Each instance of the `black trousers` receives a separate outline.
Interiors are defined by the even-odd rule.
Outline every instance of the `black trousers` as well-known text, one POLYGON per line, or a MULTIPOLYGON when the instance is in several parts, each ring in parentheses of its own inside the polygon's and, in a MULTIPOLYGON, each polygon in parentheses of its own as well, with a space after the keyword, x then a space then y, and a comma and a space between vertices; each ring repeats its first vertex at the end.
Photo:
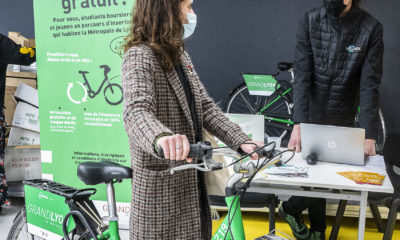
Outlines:
POLYGON ((320 198, 300 197, 292 196, 284 205, 285 211, 292 215, 301 214, 304 210, 308 209, 310 224, 311 225, 310 230, 324 233, 326 228, 326 199, 320 198))
POLYGON ((395 194, 400 195, 400 172, 396 173, 393 168, 394 168, 394 165, 390 163, 386 163, 386 169, 389 177, 394 189, 395 194))

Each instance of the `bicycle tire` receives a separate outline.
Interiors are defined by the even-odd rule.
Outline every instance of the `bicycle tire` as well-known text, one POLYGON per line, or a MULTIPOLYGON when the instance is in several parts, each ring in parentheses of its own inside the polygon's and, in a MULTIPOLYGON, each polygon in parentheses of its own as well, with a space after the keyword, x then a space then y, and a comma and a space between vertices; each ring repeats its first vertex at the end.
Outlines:
POLYGON ((6 240, 19 240, 23 239, 30 240, 43 240, 45 239, 30 234, 27 230, 25 207, 17 214, 17 215, 14 220, 6 240))
MULTIPOLYGON (((273 97, 275 97, 277 93, 276 90, 270 97, 262 96, 255 96, 250 95, 245 82, 236 87, 231 94, 225 105, 225 113, 252 114, 257 114, 257 111, 261 109, 264 105, 263 104, 273 97), (241 105, 242 107, 238 106, 241 105)), ((268 137, 280 137, 282 140, 290 132, 292 128, 289 124, 285 124, 277 122, 272 122, 271 120, 265 119, 264 140, 266 141, 268 137)), ((287 116, 287 120, 291 120, 292 110, 292 104, 285 99, 281 98, 273 104, 273 109, 268 111, 264 111, 263 114, 265 116, 272 114, 279 114, 287 116), (272 111, 275 110, 276 112, 272 111)))
MULTIPOLYGON (((376 151, 378 154, 382 154, 386 140, 387 136, 386 128, 384 118, 381 110, 379 107, 379 116, 378 135, 376 141, 376 151)), ((355 124, 354 122, 355 127, 360 127, 359 116, 359 112, 358 112, 355 118, 355 124)))
MULTIPOLYGON (((25 206, 17 215, 14 220, 7 237, 7 240, 44 240, 44 239, 33 235, 29 233, 28 234, 26 218, 25 206), (24 237, 25 235, 25 238, 21 238, 24 237)), ((90 239, 90 238, 81 237, 81 236, 71 233, 71 239, 75 240, 79 240, 90 239)))
POLYGON ((104 90, 104 96, 107 103, 114 106, 119 104, 122 103, 123 99, 123 91, 122 87, 118 84, 116 83, 112 83, 108 85, 107 85, 104 90), (119 89, 121 96, 119 100, 117 101, 111 101, 107 96, 107 90, 109 89, 111 90, 111 94, 114 95, 116 93, 113 91, 113 87, 117 87, 115 88, 119 89))

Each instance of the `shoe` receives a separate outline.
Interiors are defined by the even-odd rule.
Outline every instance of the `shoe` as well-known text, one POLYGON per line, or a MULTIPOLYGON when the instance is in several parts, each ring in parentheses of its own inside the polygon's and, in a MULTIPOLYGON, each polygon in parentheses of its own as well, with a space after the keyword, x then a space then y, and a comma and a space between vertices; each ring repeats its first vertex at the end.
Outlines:
POLYGON ((308 228, 304 223, 302 216, 299 214, 295 215, 291 215, 285 212, 282 203, 278 211, 278 215, 288 223, 291 229, 293 234, 296 239, 301 240, 309 240, 310 238, 310 232, 308 228))
POLYGON ((315 231, 311 231, 310 238, 310 240, 325 240, 325 234, 321 232, 315 231))

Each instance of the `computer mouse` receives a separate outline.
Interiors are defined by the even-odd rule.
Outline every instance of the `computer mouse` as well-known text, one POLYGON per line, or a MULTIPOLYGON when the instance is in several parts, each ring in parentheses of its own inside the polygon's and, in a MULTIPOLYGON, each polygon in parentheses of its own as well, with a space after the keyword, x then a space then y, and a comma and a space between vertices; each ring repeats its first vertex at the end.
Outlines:
POLYGON ((316 154, 313 153, 313 154, 308 155, 306 159, 308 165, 316 165, 317 161, 317 158, 316 154))

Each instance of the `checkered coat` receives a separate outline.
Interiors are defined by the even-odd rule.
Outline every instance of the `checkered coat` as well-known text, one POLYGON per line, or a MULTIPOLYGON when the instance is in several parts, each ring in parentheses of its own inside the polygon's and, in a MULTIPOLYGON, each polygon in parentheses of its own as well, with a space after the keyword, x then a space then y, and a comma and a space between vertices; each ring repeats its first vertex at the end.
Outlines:
MULTIPOLYGON (((184 91, 176 71, 164 72, 158 60, 150 47, 143 45, 133 47, 125 54, 122 67, 122 79, 124 91, 124 111, 123 115, 126 131, 129 137, 130 145, 131 162, 133 171, 131 212, 130 223, 130 240, 171 239, 191 240, 198 239, 211 239, 211 216, 204 181, 204 176, 195 170, 184 170, 171 175, 168 169, 186 163, 182 161, 171 161, 160 158, 155 154, 154 145, 155 139, 162 134, 166 133, 186 135, 192 144, 195 140, 195 134, 189 106, 186 99, 184 91)), ((207 93, 196 72, 189 56, 185 51, 180 60, 186 77, 190 84, 193 94, 199 125, 215 135, 227 144, 232 145, 246 141, 248 138, 237 125, 229 121, 207 93)))

